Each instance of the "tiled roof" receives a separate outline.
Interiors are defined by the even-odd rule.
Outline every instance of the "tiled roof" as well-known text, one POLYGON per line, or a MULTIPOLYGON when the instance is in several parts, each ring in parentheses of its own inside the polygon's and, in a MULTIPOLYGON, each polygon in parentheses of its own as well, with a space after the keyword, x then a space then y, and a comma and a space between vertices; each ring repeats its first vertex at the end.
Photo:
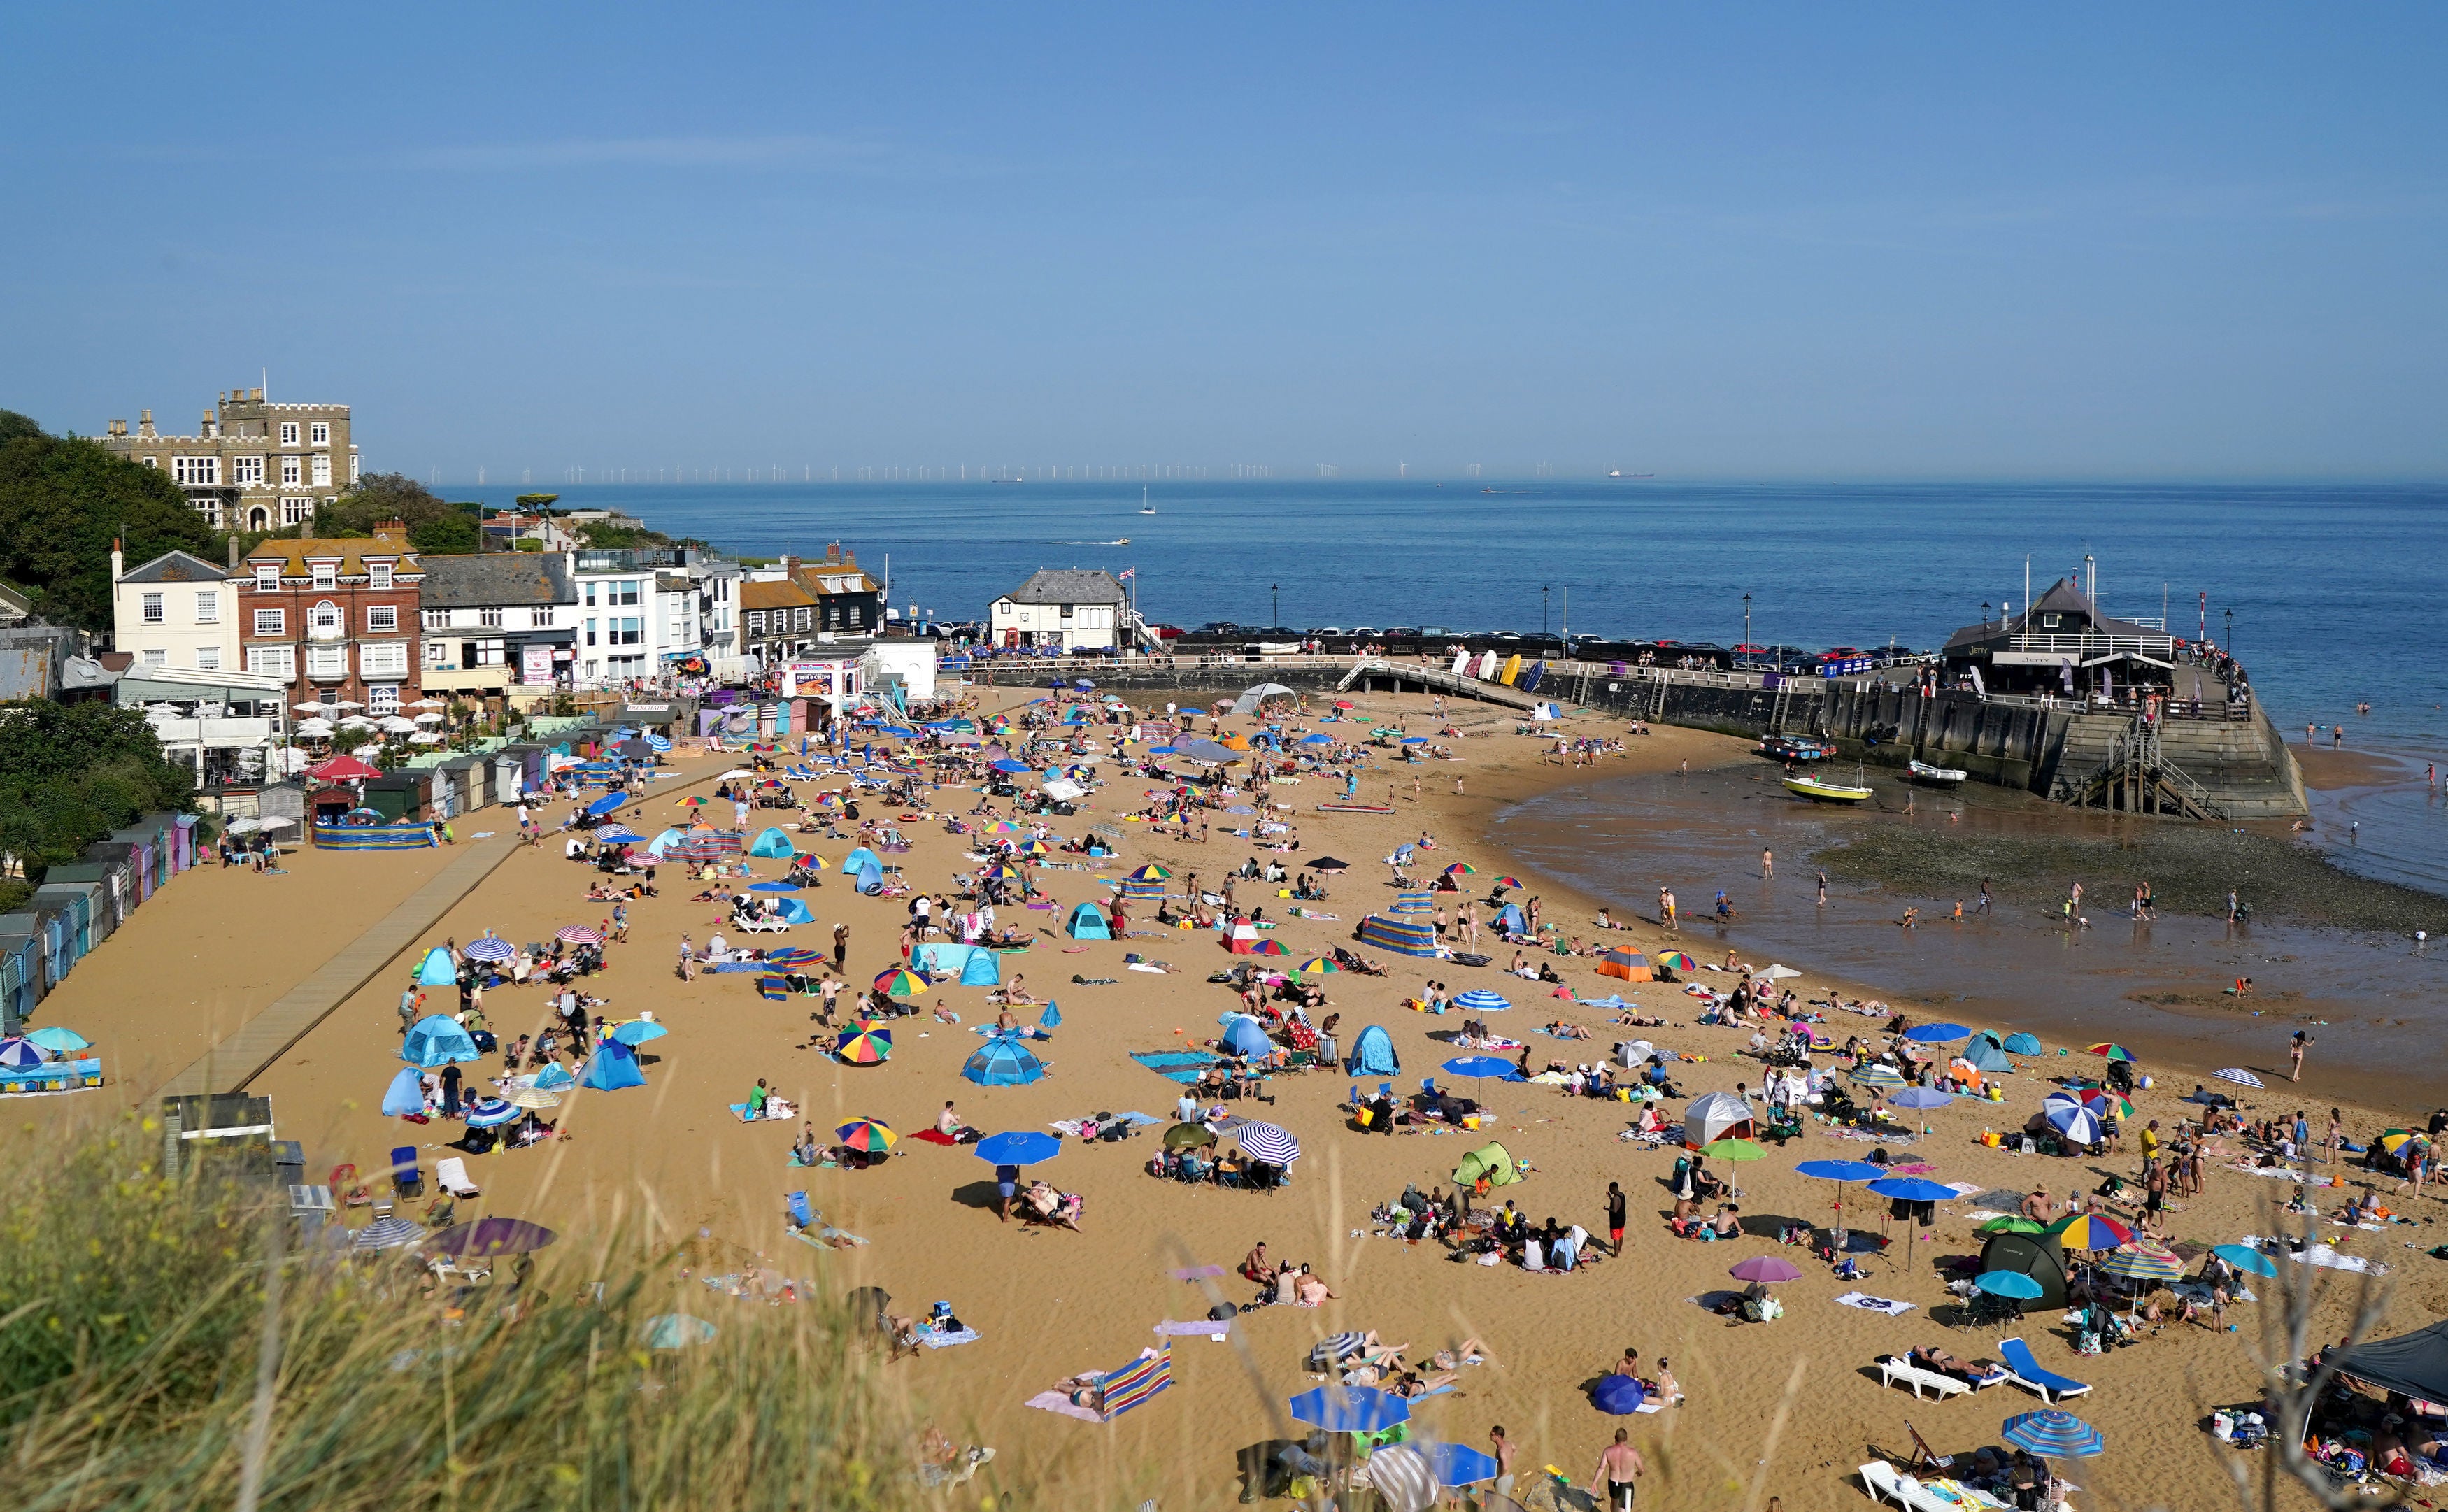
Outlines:
POLYGON ((281 562, 283 577, 311 578, 310 564, 337 560, 340 578, 367 576, 367 558, 392 560, 395 577, 413 581, 422 574, 422 566, 413 549, 403 537, 385 530, 364 538, 266 539, 247 553, 243 563, 251 569, 258 563, 281 562))
POLYGON ((786 580, 772 582, 748 581, 742 584, 740 589, 740 603, 744 610, 766 610, 810 606, 815 603, 814 596, 799 584, 786 580))
POLYGON ((565 559, 558 553, 503 551, 463 555, 440 555, 421 560, 424 575, 419 597, 423 606, 441 608, 575 603, 577 596, 565 571, 565 559))
POLYGON ((1016 603, 1034 604, 1098 604, 1121 603, 1126 597, 1119 584, 1108 573, 1100 569, 1039 569, 1022 587, 1005 597, 1016 603))
POLYGON ((229 575, 228 570, 222 566, 181 550, 172 550, 124 572, 121 581, 127 583, 178 583, 224 581, 229 575))

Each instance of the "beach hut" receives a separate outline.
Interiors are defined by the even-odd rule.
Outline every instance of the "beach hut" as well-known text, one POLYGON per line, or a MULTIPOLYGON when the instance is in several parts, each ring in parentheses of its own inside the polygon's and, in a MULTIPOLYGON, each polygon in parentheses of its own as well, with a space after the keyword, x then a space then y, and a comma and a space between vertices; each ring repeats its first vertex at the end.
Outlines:
POLYGON ((1974 1036, 1960 1057, 1982 1073, 2000 1073, 2012 1071, 2013 1067, 1999 1041, 1993 1036, 1984 1033, 1974 1036))
POLYGON ((1724 1137, 1750 1138, 1753 1135, 1752 1112, 1749 1103, 1730 1093, 1712 1092, 1693 1100, 1686 1107, 1683 1123, 1685 1148, 1699 1150, 1724 1137))
POLYGON ((1028 1085, 1046 1075, 1043 1062, 1015 1039, 998 1036, 973 1054, 964 1065, 962 1075, 967 1080, 984 1086, 1028 1085))
POLYGON ((2067 1279, 2061 1248, 2046 1235, 2011 1233, 1990 1234, 1980 1254, 1979 1273, 2002 1271, 2028 1275, 2042 1288, 2039 1296, 2026 1300, 2045 1310, 2066 1306, 2067 1279))
POLYGON ((786 832, 777 827, 769 827, 758 833, 749 847, 749 854, 760 858, 780 858, 794 854, 794 847, 786 832))
POLYGON ((0 1032, 14 1033, 38 1004, 45 986, 36 944, 31 935, 0 930, 0 1032))
POLYGON ((1356 934, 1361 943, 1409 956, 1426 957, 1436 955, 1435 934, 1431 926, 1414 919, 1370 914, 1364 919, 1356 934))
POLYGON ((457 968, 449 951, 444 947, 434 947, 427 952, 417 971, 416 984, 422 986, 449 986, 456 984, 457 968))
POLYGON ((1111 939, 1112 935, 1107 920, 1093 902, 1081 902, 1072 910, 1066 926, 1067 934, 1076 939, 1104 940, 1111 939))
POLYGON ((1000 984, 999 956, 995 950, 972 948, 960 969, 959 985, 969 986, 992 986, 1000 984))
POLYGON ((639 1068, 635 1052, 630 1046, 617 1040, 607 1039, 599 1043, 587 1062, 580 1080, 582 1085, 591 1089, 607 1091, 644 1085, 644 1080, 639 1068))
POLYGON ((1463 1188, 1475 1189, 1483 1179, 1490 1188, 1514 1184, 1521 1178, 1514 1160, 1501 1143, 1493 1141, 1465 1155, 1453 1172, 1453 1179, 1463 1188))
POLYGON ((1263 1024, 1249 1015, 1234 1015, 1219 1041, 1220 1047, 1233 1054, 1262 1057, 1272 1053, 1274 1046, 1263 1024))
POLYGON ((1400 1073, 1399 1059, 1389 1036, 1382 1026, 1371 1024, 1363 1028, 1354 1042, 1352 1053, 1347 1063, 1348 1072, 1354 1075, 1392 1076, 1400 1073))
POLYGON ((1613 949, 1602 953, 1596 969, 1598 975, 1617 978, 1629 982, 1652 982, 1654 974, 1646 957, 1639 951, 1632 949, 1613 949))

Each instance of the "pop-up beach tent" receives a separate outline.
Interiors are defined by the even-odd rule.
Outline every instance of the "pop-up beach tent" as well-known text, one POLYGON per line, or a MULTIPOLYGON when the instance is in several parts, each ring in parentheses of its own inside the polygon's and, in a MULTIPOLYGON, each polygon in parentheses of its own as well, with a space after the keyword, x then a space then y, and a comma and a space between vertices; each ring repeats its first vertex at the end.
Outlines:
POLYGON ((1382 1026, 1371 1024, 1363 1028, 1356 1039, 1347 1063, 1349 1074, 1387 1076, 1398 1075, 1401 1069, 1398 1057, 1389 1036, 1382 1026))
POLYGON ((1248 1056, 1264 1056, 1272 1052, 1274 1046, 1264 1026, 1258 1020, 1247 1015, 1235 1015, 1221 1036, 1220 1046, 1231 1053, 1248 1056))
POLYGON ((1528 932, 1527 917, 1517 904, 1507 903, 1501 906, 1491 916, 1490 922, 1500 932, 1507 934, 1523 934, 1528 932))
POLYGON ((1426 957, 1436 954, 1435 937, 1431 925, 1411 919, 1371 914, 1365 918, 1357 931, 1359 940, 1364 944, 1406 955, 1426 957))
POLYGON ((882 865, 880 858, 871 849, 862 846, 854 849, 844 857, 841 868, 844 872, 852 874, 870 867, 880 870, 882 865))
POLYGON ((948 942, 932 942, 918 946, 912 963, 918 970, 933 980, 957 979, 970 957, 980 947, 948 942))
POLYGON ((1654 978, 1647 958, 1640 951, 1630 949, 1612 949, 1601 954, 1596 969, 1598 975, 1614 977, 1630 982, 1650 982, 1654 978))
POLYGON ((1999 1043, 1994 1036, 1982 1032, 1974 1036, 1962 1052, 1961 1058, 1967 1061, 1977 1069, 1985 1073, 2010 1072, 2013 1067, 1999 1043))
POLYGON ((758 833, 749 847, 749 854, 762 858, 779 858, 794 855, 795 848, 785 831, 777 827, 769 827, 758 833))
POLYGON ((777 905, 777 915, 788 923, 794 925, 813 924, 815 920, 813 914, 802 901, 794 897, 784 897, 777 905))
POLYGON ((419 968, 416 980, 419 986, 452 986, 456 980, 457 970, 449 949, 436 946, 427 953, 419 968))
POLYGON ((1266 937, 1250 919, 1234 918, 1230 925, 1224 941, 1227 950, 1233 953, 1256 953, 1256 947, 1266 937))
POLYGON ((421 1077, 415 1067, 403 1067, 394 1078, 387 1091, 380 1108, 383 1117, 393 1117, 422 1113, 425 1107, 421 1077))
POLYGON ((2066 1306, 2067 1278, 2061 1247, 2049 1235, 2008 1233, 1990 1235, 1980 1254, 1979 1273, 2005 1271, 2028 1275, 2042 1288, 2039 1296, 2025 1300, 2040 1308, 2055 1309, 2066 1306))
POLYGON ((400 1058, 415 1066, 436 1068, 454 1062, 473 1062, 479 1059, 479 1052, 468 1032, 451 1018, 437 1014, 419 1020, 403 1039, 400 1058))
POLYGON ((1102 940, 1113 938, 1106 919, 1093 902, 1081 902, 1072 911, 1067 924, 1067 932, 1071 937, 1081 939, 1102 940))
POLYGON ((1000 984, 999 954, 992 949, 973 948, 960 968, 959 985, 973 986, 992 986, 1000 984))
POLYGON ((882 891, 883 876, 881 865, 870 855, 867 863, 855 868, 845 866, 845 871, 851 877, 854 890, 862 895, 877 895, 882 891))
POLYGON ((1750 1104, 1730 1093, 1712 1092, 1694 1099, 1687 1105, 1684 1116, 1684 1136, 1686 1148, 1697 1150, 1728 1136, 1749 1138, 1753 1130, 1750 1104))
POLYGON ((1492 1142, 1465 1155, 1453 1172, 1454 1181, 1465 1188, 1473 1188, 1483 1178, 1491 1186, 1510 1185, 1520 1180, 1520 1177, 1513 1159, 1501 1142, 1492 1142))
POLYGON ((644 1085, 644 1081, 637 1063, 635 1053, 630 1046, 617 1040, 607 1039, 599 1043, 587 1062, 580 1081, 584 1087, 605 1091, 644 1085))

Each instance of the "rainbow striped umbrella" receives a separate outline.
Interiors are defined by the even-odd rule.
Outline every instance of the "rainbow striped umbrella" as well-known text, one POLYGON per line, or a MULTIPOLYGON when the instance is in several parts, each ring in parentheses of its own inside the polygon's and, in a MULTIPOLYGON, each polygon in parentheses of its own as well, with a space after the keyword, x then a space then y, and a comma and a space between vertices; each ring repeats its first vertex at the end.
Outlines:
POLYGON ((1515 890, 1521 890, 1526 886, 1517 878, 1508 875, 1497 878, 1490 886, 1515 890))
POLYGON ((1145 882, 1169 880, 1172 874, 1168 869, 1151 862, 1124 873, 1125 880, 1145 882))
POLYGON ((1699 964, 1686 953, 1679 951, 1666 951, 1653 958, 1656 965, 1678 971, 1693 971, 1699 969, 1699 964))
POLYGON ((2173 1254, 2142 1241, 2137 1241, 2116 1251, 2101 1262, 2101 1270, 2109 1273, 2135 1280, 2171 1280, 2183 1275, 2183 1265, 2173 1254))
POLYGON ((860 1118, 839 1125, 835 1132, 842 1143, 851 1149, 872 1154, 889 1152, 897 1139, 897 1135, 882 1122, 871 1118, 860 1118))
POLYGON ((1042 839, 1030 838, 1012 847, 1012 853, 1029 855, 1042 855, 1051 853, 1054 848, 1042 839))
POLYGON ((1905 1083, 1900 1072, 1883 1062, 1872 1062, 1855 1067, 1850 1074, 1852 1081, 1867 1086, 1883 1088, 1901 1087, 1905 1083))
POLYGON ((1303 961, 1292 968, 1298 975, 1318 975, 1339 973, 1343 968, 1331 957, 1320 956, 1303 961))
POLYGON ((2111 1061, 2122 1061, 2131 1062, 2134 1059, 2130 1051, 2124 1047, 2112 1042, 2103 1042, 2088 1046, 2088 1053, 2100 1055, 2111 1061))
POLYGON ((997 820, 981 828, 980 833, 990 834, 1009 834, 1029 833, 1027 827, 1009 820, 997 820))
POLYGON ((585 946, 597 946, 604 943, 604 936, 595 929, 579 924, 563 928, 556 931, 556 938, 568 944, 585 946))
POLYGON ((855 1064, 879 1064, 889 1060, 892 1049, 892 1039, 890 1031, 869 1023, 863 1023, 840 1032, 835 1048, 835 1056, 844 1062, 855 1064))
POLYGON ((1252 945, 1246 953, 1260 955, 1278 956, 1288 953, 1285 947, 1278 941, 1271 938, 1262 938, 1252 945))
POLYGON ((679 805, 694 809, 705 806, 706 800, 701 796, 694 794, 678 800, 679 805))
POLYGON ((1444 869, 1444 874, 1451 875, 1476 874, 1476 869, 1466 863, 1457 862, 1444 869))
POLYGON ((2125 1226, 2101 1215, 2075 1215, 2060 1220, 2046 1231, 2064 1250, 2092 1252, 2116 1250, 2132 1242, 2133 1235, 2125 1226))
POLYGON ((2130 1101, 2106 1088, 2094 1088, 2083 1093, 2080 1098, 2080 1103, 2103 1119, 2112 1108, 2120 1120, 2131 1120, 2134 1115, 2134 1106, 2130 1101))
POLYGON ((924 991, 929 985, 926 978, 906 968, 895 967, 879 974, 874 980, 874 990, 895 997, 906 997, 924 991))
POLYGON ((1021 870, 1007 864, 999 864, 986 870, 984 875, 987 878, 994 880, 1017 882, 1024 880, 1024 875, 1021 870))

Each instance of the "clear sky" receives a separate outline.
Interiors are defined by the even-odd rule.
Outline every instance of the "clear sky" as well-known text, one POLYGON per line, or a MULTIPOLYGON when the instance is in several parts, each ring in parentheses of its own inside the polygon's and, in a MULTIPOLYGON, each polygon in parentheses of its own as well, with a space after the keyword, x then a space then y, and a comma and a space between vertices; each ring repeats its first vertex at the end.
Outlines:
POLYGON ((0 51, 0 151, 10 209, 0 239, 0 404, 86 432, 146 406, 185 430, 217 392, 271 374, 272 397, 352 402, 368 465, 461 478, 601 469, 1252 463, 1304 476, 1312 467, 1653 471, 1667 476, 2426 476, 2448 473, 2448 321, 2443 311, 2448 10, 2437 6, 635 6, 27 7, 0 51))

